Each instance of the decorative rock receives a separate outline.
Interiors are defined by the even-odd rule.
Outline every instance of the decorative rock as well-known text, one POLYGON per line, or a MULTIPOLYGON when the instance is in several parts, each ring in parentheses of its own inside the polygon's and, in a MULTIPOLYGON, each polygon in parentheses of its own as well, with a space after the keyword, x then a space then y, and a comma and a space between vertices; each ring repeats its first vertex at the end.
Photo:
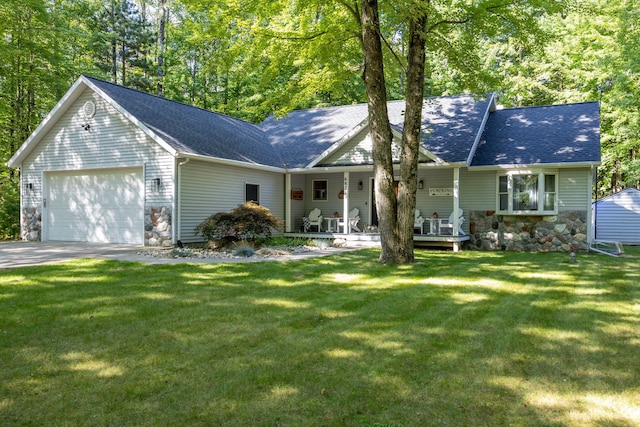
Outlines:
POLYGON ((554 228, 554 231, 557 233, 563 233, 565 232, 567 228, 567 224, 565 223, 561 224, 557 224, 554 228))
POLYGON ((469 243, 471 248, 487 250, 506 250, 535 252, 536 251, 552 252, 563 251, 587 251, 587 224, 587 211, 567 211, 551 216, 530 215, 514 216, 490 215, 490 211, 469 211, 469 218, 474 224, 469 243))

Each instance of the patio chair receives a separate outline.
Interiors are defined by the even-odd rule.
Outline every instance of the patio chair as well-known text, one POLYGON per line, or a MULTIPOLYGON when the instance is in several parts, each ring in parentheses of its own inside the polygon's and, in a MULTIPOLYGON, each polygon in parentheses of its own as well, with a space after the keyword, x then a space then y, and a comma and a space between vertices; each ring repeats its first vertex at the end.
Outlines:
POLYGON ((416 229, 420 229, 419 234, 423 234, 423 225, 425 220, 424 219, 421 215, 420 211, 417 209, 415 209, 414 216, 414 232, 415 230, 416 229))
POLYGON ((322 226, 323 217, 320 209, 314 208, 309 214, 308 216, 303 218, 304 227, 305 231, 309 231, 312 226, 316 226, 318 233, 322 231, 321 225, 322 226))
MULTIPOLYGON (((453 235, 453 231, 454 223, 453 225, 454 217, 453 211, 447 220, 440 219, 439 228, 441 234, 453 235), (447 233, 442 233, 444 229, 447 233)), ((463 209, 459 208, 458 211, 458 224, 459 226, 458 231, 458 235, 466 235, 462 228, 462 225, 465 219, 463 215, 463 209)))
MULTIPOLYGON (((348 219, 348 223, 350 228, 349 231, 354 230, 358 232, 361 232, 360 228, 357 225, 360 219, 359 214, 359 209, 357 208, 353 208, 350 212, 349 210, 348 219)), ((343 231, 344 230, 345 222, 341 220, 338 224, 338 227, 343 227, 343 231)))

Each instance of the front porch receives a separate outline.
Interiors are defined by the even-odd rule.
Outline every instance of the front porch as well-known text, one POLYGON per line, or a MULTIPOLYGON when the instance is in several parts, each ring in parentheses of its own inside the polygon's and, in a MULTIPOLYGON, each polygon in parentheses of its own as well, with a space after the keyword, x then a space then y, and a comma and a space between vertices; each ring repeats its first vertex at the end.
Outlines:
MULTIPOLYGON (((347 234, 339 232, 287 232, 284 236, 299 238, 326 239, 344 239, 347 245, 352 246, 374 247, 380 245, 380 237, 379 233, 373 232, 352 232, 347 234)), ((414 234, 414 246, 419 247, 430 247, 451 248, 453 252, 457 252, 462 248, 462 244, 470 239, 468 235, 458 235, 460 236, 443 235, 414 234)))
MULTIPOLYGON (((325 170, 312 173, 288 174, 286 181, 286 191, 285 208, 286 214, 285 235, 293 237, 328 239, 344 239, 349 245, 379 245, 380 237, 377 231, 378 218, 376 209, 374 192, 375 184, 369 166, 347 170, 325 170)), ((428 246, 447 247, 457 251, 461 248, 462 244, 470 239, 466 224, 462 216, 453 215, 452 212, 463 212, 460 208, 460 168, 425 168, 418 170, 418 188, 416 196, 416 210, 414 242, 416 246, 428 246)))

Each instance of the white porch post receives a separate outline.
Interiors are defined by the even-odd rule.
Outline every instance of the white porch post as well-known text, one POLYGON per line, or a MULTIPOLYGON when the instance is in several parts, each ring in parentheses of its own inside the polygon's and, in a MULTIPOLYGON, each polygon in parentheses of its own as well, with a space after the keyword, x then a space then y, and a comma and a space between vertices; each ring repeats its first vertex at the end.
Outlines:
MULTIPOLYGON (((453 219, 453 228, 452 235, 456 238, 459 234, 459 215, 458 217, 459 203, 460 169, 457 167, 453 169, 453 210, 454 214, 452 215, 453 219)), ((453 246, 453 251, 456 252, 459 250, 459 243, 454 241, 453 246)))
POLYGON ((292 228, 291 207, 291 173, 287 173, 285 176, 285 232, 291 232, 292 228))
POLYGON ((349 214, 349 188, 350 172, 344 172, 344 176, 343 178, 344 182, 343 191, 344 189, 343 210, 343 219, 344 223, 343 232, 345 234, 349 234, 350 230, 350 225, 348 216, 349 214))

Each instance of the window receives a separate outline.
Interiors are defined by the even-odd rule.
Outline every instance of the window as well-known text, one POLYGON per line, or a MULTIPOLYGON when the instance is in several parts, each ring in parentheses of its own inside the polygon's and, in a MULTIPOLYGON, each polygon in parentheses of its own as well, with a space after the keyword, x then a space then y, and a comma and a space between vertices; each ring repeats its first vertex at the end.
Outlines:
POLYGON ((318 201, 324 201, 328 200, 328 184, 327 180, 312 180, 312 195, 313 200, 318 201))
POLYGON ((246 202, 253 202, 257 204, 260 204, 259 197, 259 185, 246 183, 245 186, 245 198, 246 202))
POLYGON ((498 196, 497 204, 499 212, 517 214, 553 214, 557 212, 557 184, 556 173, 548 173, 516 172, 498 176, 497 190, 498 196))

